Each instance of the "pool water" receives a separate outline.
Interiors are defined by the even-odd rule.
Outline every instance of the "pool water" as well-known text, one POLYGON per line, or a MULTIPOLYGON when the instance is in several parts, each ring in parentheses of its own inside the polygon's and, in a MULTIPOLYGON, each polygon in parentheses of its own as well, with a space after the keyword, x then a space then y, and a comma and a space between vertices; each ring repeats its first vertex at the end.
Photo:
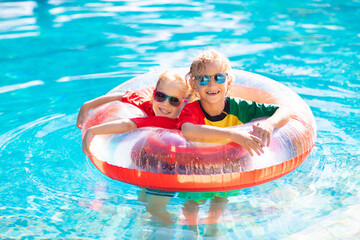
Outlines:
MULTIPOLYGON (((217 239, 360 239, 360 147, 360 72, 359 67, 360 53, 360 4, 358 0, 339 1, 335 0, 276 1, 227 1, 223 0, 203 1, 135 1, 97 0, 90 1, 58 0, 18 1, 2 0, 0 7, 0 239, 186 239, 193 237, 184 225, 176 224, 171 228, 165 228, 145 210, 145 205, 137 200, 138 187, 112 180, 101 174, 81 151, 81 132, 75 125, 78 110, 84 102, 106 93, 119 84, 148 71, 189 66, 192 60, 201 50, 212 47, 228 56, 234 68, 254 72, 274 79, 289 87, 303 98, 313 111, 318 127, 317 142, 309 158, 296 170, 284 177, 266 184, 242 190, 242 195, 230 198, 219 226, 221 234, 217 239)), ((168 206, 170 213, 181 217, 184 200, 173 197, 168 206)), ((200 217, 206 216, 209 204, 201 205, 200 217)), ((205 226, 200 224, 200 236, 204 239, 205 226)))

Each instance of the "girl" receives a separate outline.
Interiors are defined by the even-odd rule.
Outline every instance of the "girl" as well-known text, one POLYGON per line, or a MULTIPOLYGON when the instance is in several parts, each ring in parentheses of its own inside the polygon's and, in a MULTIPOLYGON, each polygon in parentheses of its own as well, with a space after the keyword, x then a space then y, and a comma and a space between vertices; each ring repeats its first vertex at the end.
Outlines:
POLYGON ((121 119, 94 126, 88 129, 83 139, 83 150, 88 156, 90 153, 88 148, 95 135, 106 134, 124 133, 137 128, 150 126, 159 127, 170 129, 176 129, 178 122, 177 116, 178 117, 182 109, 190 98, 191 94, 189 93, 190 89, 185 80, 178 75, 169 71, 167 71, 160 75, 151 100, 145 99, 132 91, 128 91, 124 94, 120 93, 105 95, 85 103, 84 103, 79 112, 77 122, 77 127, 82 128, 83 122, 86 118, 90 110, 108 102, 118 100, 135 105, 144 111, 148 117, 144 118, 121 119))
MULTIPOLYGON (((228 140, 239 144, 245 147, 252 157, 254 153, 261 154, 265 145, 269 146, 273 130, 282 126, 289 120, 291 113, 288 108, 272 105, 260 104, 243 100, 238 98, 229 97, 229 92, 233 79, 231 75, 231 67, 228 59, 215 51, 209 51, 204 52, 193 61, 189 72, 186 76, 189 81, 192 88, 199 98, 199 100, 185 106, 179 118, 179 124, 182 132, 185 138, 192 141, 201 141, 228 140), (234 131, 233 129, 223 128, 245 123, 260 117, 270 117, 266 120, 253 126, 253 132, 248 132, 234 131)), ((235 195, 237 191, 228 191, 230 192, 208 193, 179 193, 179 197, 188 199, 183 208, 185 217, 192 226, 192 230, 198 233, 197 222, 197 216, 199 209, 199 204, 203 203, 208 199, 212 199, 210 205, 208 218, 217 221, 221 216, 225 208, 228 196, 235 195)), ((213 236, 218 234, 217 224, 209 224, 205 234, 213 236)))
MULTIPOLYGON (((95 135, 108 134, 124 133, 137 128, 153 126, 171 129, 177 128, 178 124, 178 117, 183 107, 187 103, 191 96, 189 87, 185 80, 178 75, 169 71, 164 72, 159 78, 151 100, 146 100, 134 92, 129 91, 124 94, 117 93, 110 95, 105 95, 91 101, 84 103, 79 112, 77 122, 77 127, 82 128, 83 122, 86 118, 90 110, 103 104, 112 101, 118 100, 132 104, 143 110, 149 117, 126 119, 122 119, 106 123, 91 127, 87 130, 83 139, 83 149, 84 153, 90 156, 89 146, 95 135)), ((148 204, 146 208, 148 212, 157 217, 166 223, 174 223, 169 214, 166 210, 166 206, 170 199, 175 193, 169 192, 147 189, 139 192, 139 200, 147 200, 148 204)))

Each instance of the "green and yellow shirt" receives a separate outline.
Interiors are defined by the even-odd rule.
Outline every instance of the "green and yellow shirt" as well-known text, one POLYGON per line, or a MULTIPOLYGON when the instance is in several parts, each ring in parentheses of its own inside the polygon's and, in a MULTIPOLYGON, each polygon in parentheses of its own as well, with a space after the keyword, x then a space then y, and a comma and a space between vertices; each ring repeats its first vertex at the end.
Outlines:
POLYGON ((179 126, 181 129, 181 125, 187 122, 200 125, 208 125, 220 127, 229 127, 238 125, 246 123, 256 118, 263 117, 268 117, 272 116, 279 107, 275 105, 263 104, 256 103, 255 101, 249 101, 238 98, 227 97, 225 101, 225 106, 223 111, 220 115, 214 116, 210 116, 202 107, 200 101, 197 101, 186 105, 182 111, 179 118, 179 126))

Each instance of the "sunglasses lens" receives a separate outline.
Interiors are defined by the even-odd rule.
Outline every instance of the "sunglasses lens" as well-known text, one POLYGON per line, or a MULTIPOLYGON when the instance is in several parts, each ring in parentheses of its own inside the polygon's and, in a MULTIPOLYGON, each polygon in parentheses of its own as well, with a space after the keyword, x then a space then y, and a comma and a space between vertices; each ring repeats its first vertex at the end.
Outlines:
POLYGON ((166 95, 160 92, 156 92, 154 95, 154 99, 159 102, 161 102, 165 101, 166 97, 166 95))
POLYGON ((209 77, 207 76, 201 76, 200 80, 199 81, 199 85, 203 86, 208 84, 209 80, 209 77))
POLYGON ((180 105, 180 103, 181 103, 179 99, 174 97, 170 97, 169 100, 170 105, 175 106, 176 106, 176 107, 180 105))
POLYGON ((220 84, 224 83, 226 79, 226 75, 224 74, 216 74, 214 77, 216 82, 220 84))

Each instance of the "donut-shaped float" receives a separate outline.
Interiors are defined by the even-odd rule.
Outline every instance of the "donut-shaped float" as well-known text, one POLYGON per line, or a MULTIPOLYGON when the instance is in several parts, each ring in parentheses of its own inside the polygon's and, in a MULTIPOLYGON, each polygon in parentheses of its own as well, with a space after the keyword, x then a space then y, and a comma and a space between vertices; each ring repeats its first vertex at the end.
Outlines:
MULTIPOLYGON (((124 182, 143 187, 159 190, 179 192, 201 192, 224 191, 246 188, 268 182, 284 176, 295 169, 306 159, 315 143, 316 137, 316 124, 311 110, 301 98, 287 87, 271 79, 252 73, 233 69, 234 82, 231 88, 231 96, 260 103, 275 104, 290 107, 293 111, 290 121, 283 127, 274 131, 270 146, 265 148, 261 156, 250 156, 244 148, 234 143, 193 143, 185 140, 180 131, 157 128, 145 128, 137 129, 125 134, 101 135, 95 137, 90 146, 91 155, 90 159, 97 168, 108 177, 124 182)), ((83 133, 91 126, 117 119, 146 116, 141 110, 129 104, 120 102, 112 102, 93 110, 89 115, 84 124, 83 133)), ((114 89, 109 93, 134 90, 143 96, 149 98, 160 74, 159 72, 151 72, 127 81, 114 89)), ((236 130, 251 130, 255 121, 252 122, 232 127, 236 130)), ((174 71, 185 76, 186 69, 174 69, 174 71)), ((256 121, 263 121, 263 119, 256 119, 256 121)))

